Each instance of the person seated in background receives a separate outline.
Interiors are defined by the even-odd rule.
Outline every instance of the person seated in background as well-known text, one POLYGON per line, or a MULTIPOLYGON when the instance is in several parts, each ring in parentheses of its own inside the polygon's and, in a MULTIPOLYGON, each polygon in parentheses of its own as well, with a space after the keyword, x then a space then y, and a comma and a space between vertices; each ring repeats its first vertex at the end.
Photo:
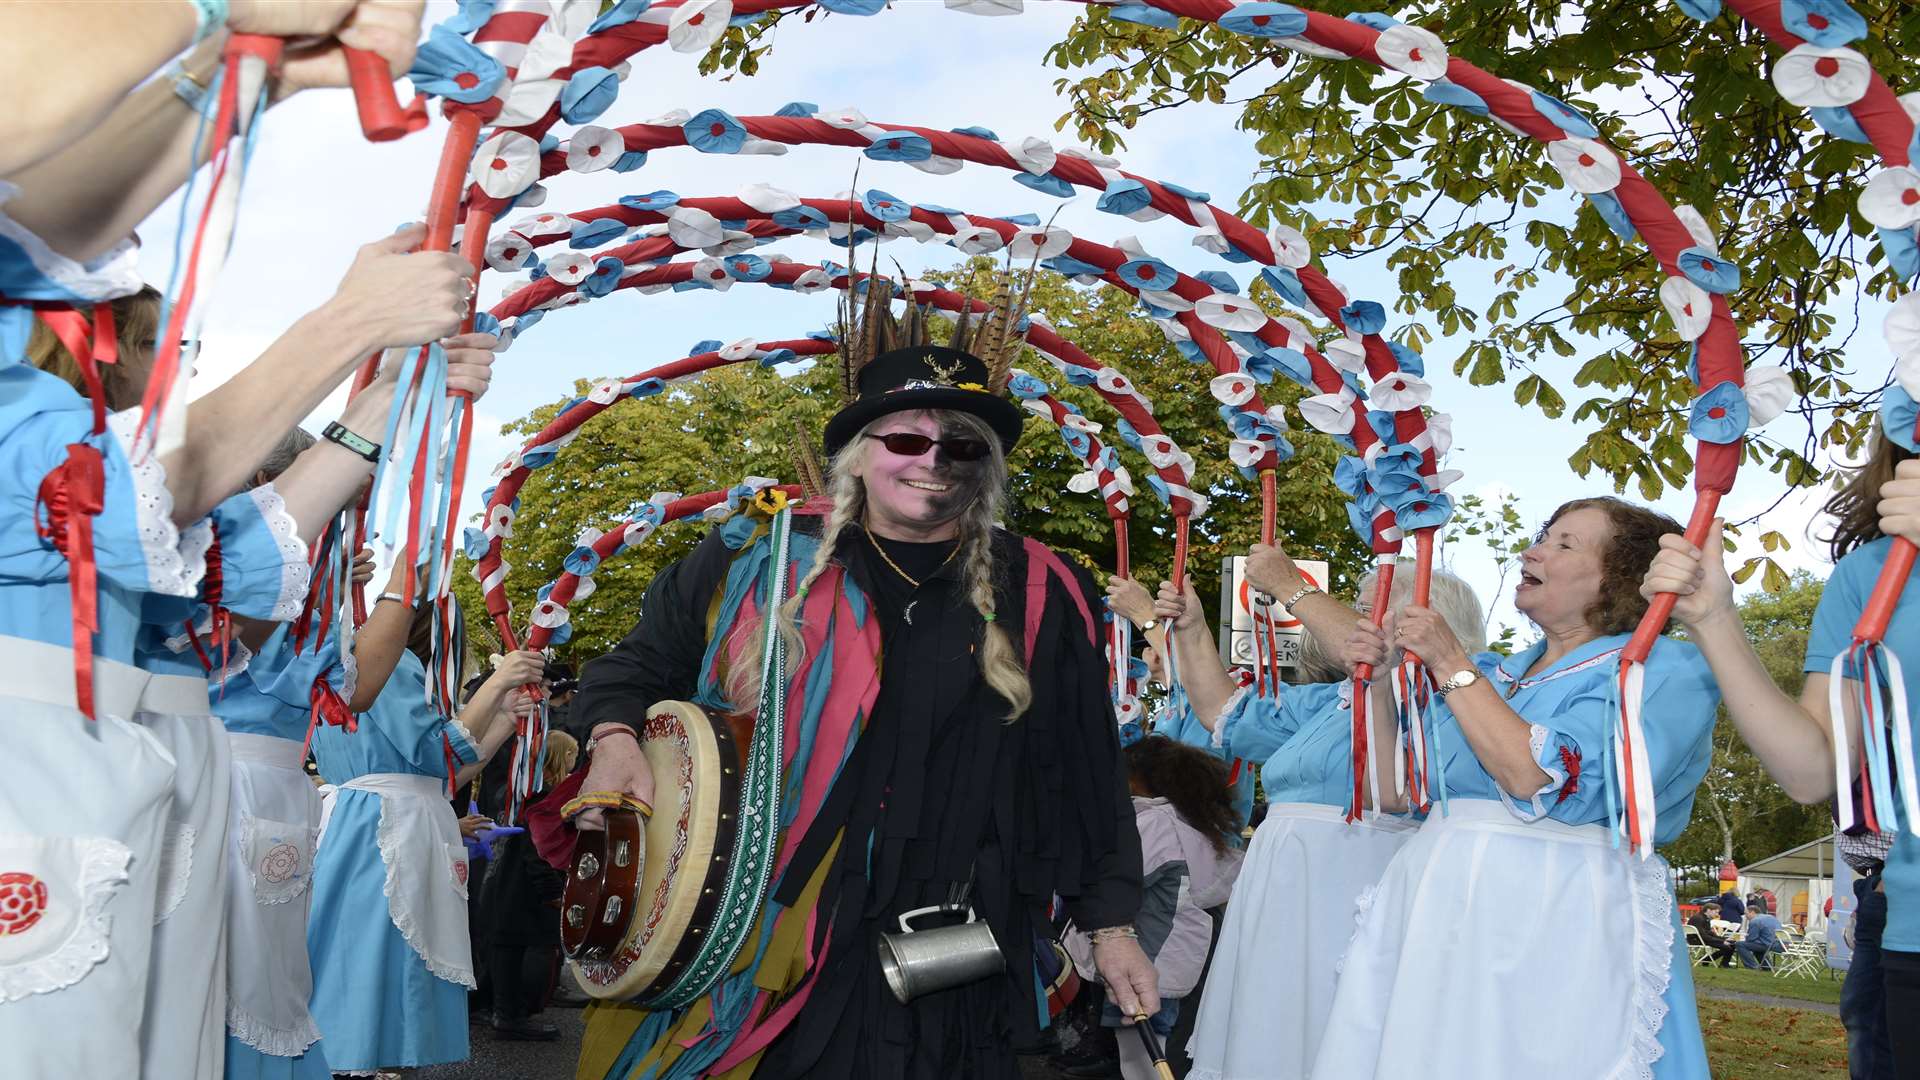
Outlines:
POLYGON ((1721 910, 1718 904, 1710 903, 1703 905, 1687 922, 1697 931, 1702 944, 1713 951, 1715 961, 1722 967, 1729 967, 1735 952, 1734 945, 1714 928, 1714 920, 1719 918, 1721 910))
POLYGON ((1771 961, 1760 958, 1769 954, 1782 953, 1786 950, 1778 936, 1781 925, 1776 917, 1761 909, 1750 917, 1747 923, 1745 937, 1734 946, 1744 967, 1771 969, 1771 961))
POLYGON ((1730 890, 1722 895, 1720 899, 1720 919, 1739 925, 1743 923, 1746 917, 1746 904, 1742 897, 1737 890, 1730 890))

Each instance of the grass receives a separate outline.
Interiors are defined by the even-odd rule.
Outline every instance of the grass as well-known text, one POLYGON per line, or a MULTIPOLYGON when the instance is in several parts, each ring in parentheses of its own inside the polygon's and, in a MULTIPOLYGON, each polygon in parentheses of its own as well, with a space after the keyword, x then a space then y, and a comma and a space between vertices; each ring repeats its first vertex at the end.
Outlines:
POLYGON ((1701 997, 1697 1005, 1714 1080, 1762 1080, 1766 1078, 1790 1078, 1794 1080, 1845 1080, 1848 1076, 1845 1032, 1838 1018, 1813 1011, 1770 1007, 1701 997))
POLYGON ((1798 976, 1776 976, 1769 972, 1750 970, 1737 967, 1731 968, 1695 966, 1691 971, 1697 987, 1787 998, 1834 1005, 1839 1004, 1841 985, 1837 971, 1832 978, 1824 976, 1816 980, 1798 976))

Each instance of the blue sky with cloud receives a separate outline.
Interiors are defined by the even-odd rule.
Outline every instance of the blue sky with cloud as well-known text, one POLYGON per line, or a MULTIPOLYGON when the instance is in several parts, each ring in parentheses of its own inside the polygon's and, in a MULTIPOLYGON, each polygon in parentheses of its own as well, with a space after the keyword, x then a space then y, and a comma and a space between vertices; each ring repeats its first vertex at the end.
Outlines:
MULTIPOLYGON (((943 128, 984 125, 1005 138, 1036 135, 1065 147, 1075 141, 1052 126, 1068 106, 1052 85, 1064 73, 1043 61, 1047 48, 1064 34, 1080 5, 1036 4, 1015 18, 975 18, 927 2, 901 2, 876 19, 836 17, 785 23, 758 76, 724 81, 697 75, 695 58, 656 48, 639 55, 617 103, 595 123, 608 127, 640 122, 673 109, 721 108, 738 115, 768 114, 792 100, 858 108, 873 120, 943 128)), ((345 92, 305 94, 268 113, 253 162, 236 243, 212 300, 196 386, 202 391, 232 373, 332 290, 359 244, 421 215, 445 123, 396 143, 373 145, 361 139, 345 92)), ((732 291, 639 295, 631 290, 552 315, 499 359, 492 392, 479 404, 470 493, 513 444, 497 433, 501 423, 570 392, 574 379, 627 374, 685 354, 695 340, 792 337, 826 325, 833 299, 744 285, 732 291)), ((991 214, 1051 213, 1059 202, 1017 185, 1001 170, 972 165, 949 176, 929 176, 907 165, 868 161, 843 148, 798 147, 782 157, 710 156, 683 149, 658 152, 637 172, 553 177, 544 211, 578 211, 662 187, 687 196, 727 196, 760 181, 807 197, 847 191, 858 160, 860 188, 881 188, 904 199, 991 214)), ((1586 430, 1513 405, 1508 387, 1475 388, 1450 373, 1460 342, 1440 338, 1426 352, 1435 406, 1456 415, 1452 466, 1466 471, 1455 493, 1516 493, 1524 517, 1535 522, 1563 498, 1608 489, 1605 480, 1575 478, 1565 464, 1586 430)), ((1253 138, 1235 129, 1238 107, 1193 105, 1147 117, 1118 156, 1126 170, 1210 193, 1217 205, 1231 207, 1257 174, 1253 138)), ((1191 246, 1192 229, 1172 219, 1143 224, 1096 211, 1092 194, 1066 201, 1057 223, 1101 243, 1129 234, 1181 271, 1227 270, 1246 288, 1254 275, 1191 246)), ((1787 565, 1822 566, 1806 532, 1820 498, 1794 496, 1763 520, 1795 541, 1787 565)), ((1325 266, 1356 297, 1391 303, 1396 285, 1382 255, 1325 266)), ((143 268, 151 280, 165 282, 179 205, 171 201, 143 225, 143 268)), ((1725 504, 1730 519, 1758 513, 1782 493, 1777 477, 1751 470, 1725 504)), ((953 264, 956 251, 901 240, 886 248, 908 271, 953 264)), ((1484 552, 1468 546, 1452 554, 1456 569, 1488 594, 1495 581, 1484 552)), ((1485 266, 1468 265, 1448 275, 1467 303, 1487 297, 1485 266)), ((819 241, 795 237, 770 248, 809 262, 833 254, 819 241)), ((1568 389, 1578 358, 1543 360, 1542 372, 1568 389)), ((1533 213, 1566 218, 1578 195, 1552 195, 1533 213)), ((496 302, 511 279, 489 272, 482 280, 481 301, 496 302)), ((1691 494, 1663 498, 1660 507, 1684 519, 1691 494)), ((1549 280, 1534 306, 1549 306, 1565 292, 1549 280)), ((1775 422, 1781 438, 1798 443, 1790 415, 1775 422)), ((318 423, 337 413, 342 393, 315 414, 318 423)), ((1521 621, 1503 601, 1495 622, 1521 621)), ((1877 319, 1855 340, 1878 342, 1877 319)), ((1201 472, 1229 468, 1227 462, 1201 462, 1201 472)))

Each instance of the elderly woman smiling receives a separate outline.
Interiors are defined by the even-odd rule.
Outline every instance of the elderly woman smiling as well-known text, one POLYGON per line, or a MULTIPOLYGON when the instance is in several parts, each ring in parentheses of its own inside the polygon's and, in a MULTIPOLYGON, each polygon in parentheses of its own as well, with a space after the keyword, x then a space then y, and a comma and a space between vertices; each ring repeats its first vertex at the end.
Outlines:
MULTIPOLYGON (((1707 1076, 1683 953, 1676 963, 1676 914, 1664 862, 1631 854, 1615 831, 1618 797, 1611 794, 1618 657, 1646 605, 1638 589, 1664 535, 1682 531, 1670 518, 1615 498, 1570 501, 1554 512, 1524 555, 1514 605, 1540 628, 1541 640, 1515 656, 1469 655, 1437 612, 1415 606, 1394 613, 1382 632, 1363 622, 1355 630, 1349 654, 1389 663, 1402 648, 1421 658, 1440 685, 1433 754, 1446 797, 1359 904, 1359 926, 1348 951, 1313 1075, 1346 1078, 1420 1074, 1440 1078, 1530 1078, 1573 1070, 1582 1077, 1707 1076)), ((1646 730, 1662 843, 1683 830, 1707 763, 1718 690, 1696 648, 1662 636, 1646 662, 1646 730)), ((1383 678, 1372 685, 1377 708, 1391 709, 1383 678)))

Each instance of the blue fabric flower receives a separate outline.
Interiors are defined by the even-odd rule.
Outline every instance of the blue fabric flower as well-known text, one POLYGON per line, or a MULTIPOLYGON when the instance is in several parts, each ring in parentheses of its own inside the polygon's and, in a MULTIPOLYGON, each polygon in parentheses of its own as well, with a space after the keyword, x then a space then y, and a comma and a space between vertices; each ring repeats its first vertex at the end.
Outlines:
POLYGON ((1631 240, 1637 236, 1637 229, 1620 200, 1612 193, 1593 193, 1586 196, 1590 203, 1610 229, 1622 239, 1631 240))
POLYGON ((1717 384, 1698 396, 1693 404, 1689 428, 1692 435, 1702 442, 1725 444, 1736 442, 1744 436, 1749 424, 1749 408, 1741 388, 1730 381, 1717 384))
POLYGON ((1780 8, 1782 22, 1788 31, 1821 48, 1840 48, 1867 35, 1867 21, 1842 0, 1781 0, 1780 8))
POLYGON ((1074 196, 1076 190, 1071 184, 1051 174, 1035 175, 1022 171, 1011 173, 1013 181, 1041 193, 1063 198, 1074 196))
POLYGON ((1115 420, 1114 429, 1115 433, 1125 445, 1137 451, 1142 451, 1142 442, 1139 433, 1127 419, 1122 417, 1115 420))
POLYGON ((1236 438, 1261 441, 1283 437, 1282 429, 1263 412, 1247 407, 1220 405, 1218 411, 1236 438))
POLYGON ((658 395, 666 389, 666 383, 658 377, 649 377, 637 381, 626 390, 627 394, 630 398, 641 399, 658 395))
POLYGON ((1910 452, 1920 453, 1920 439, 1916 439, 1916 424, 1920 422, 1920 408, 1897 381, 1884 391, 1881 409, 1881 422, 1887 437, 1910 452))
POLYGON ((1367 409, 1364 413, 1365 418, 1379 440, 1391 444, 1394 440, 1396 431, 1393 414, 1381 410, 1367 409))
POLYGON ((536 593, 536 603, 542 603, 549 599, 555 583, 549 582, 540 587, 536 593))
POLYGON ((544 467, 552 462, 557 456, 557 450, 549 448, 524 451, 521 458, 522 465, 530 470, 536 470, 544 467))
POLYGON ((562 89, 559 102, 562 116, 569 124, 587 124, 598 118, 615 101, 619 88, 619 78, 615 72, 605 67, 594 66, 577 71, 562 89))
POLYGON ((1172 343, 1176 351, 1184 358, 1191 362, 1198 364, 1203 364, 1208 362, 1204 351, 1195 343, 1189 340, 1179 340, 1172 343))
POLYGON ((1229 274, 1223 271, 1203 271, 1193 275, 1196 279, 1208 285, 1216 291, 1236 295, 1241 294, 1241 288, 1238 282, 1229 274))
POLYGON ((501 326, 500 321, 493 315, 485 311, 475 312, 473 319, 473 332, 498 334, 501 326))
POLYGON ((1140 742, 1145 736, 1144 729, 1139 721, 1130 720, 1118 726, 1118 740, 1123 749, 1140 742))
POLYGON ((760 366, 767 369, 771 369, 783 364, 795 362, 799 359, 798 354, 789 348, 781 347, 766 352, 758 361, 760 366))
POLYGON ((1890 266, 1901 279, 1909 281, 1920 275, 1920 244, 1916 243, 1914 231, 1910 229, 1893 230, 1883 229, 1879 233, 1883 250, 1890 266))
POLYGON ((570 227, 569 247, 575 250, 588 250, 607 242, 621 235, 627 227, 622 221, 614 218, 599 218, 585 221, 576 220, 570 227))
POLYGON ((1479 94, 1450 81, 1443 79, 1426 84, 1422 91, 1423 96, 1434 103, 1460 108, 1478 116, 1488 116, 1491 108, 1479 94))
POLYGON ((1160 186, 1176 195, 1186 199, 1203 203, 1210 203, 1212 197, 1207 193, 1193 190, 1172 182, 1161 181, 1160 186))
POLYGON ((1677 260, 1681 272, 1692 282, 1711 293, 1725 295, 1738 291, 1741 283, 1741 270, 1736 264, 1709 250, 1697 246, 1687 248, 1680 253, 1677 260))
POLYGON ((1008 391, 1012 396, 1021 400, 1034 400, 1049 393, 1050 389, 1047 383, 1034 375, 1022 372, 1012 376, 1008 383, 1008 391))
POLYGON ((578 577, 590 577, 601 563, 601 557, 591 546, 581 545, 568 554, 563 561, 563 570, 578 577))
POLYGON ((1384 329, 1386 322, 1386 312, 1383 306, 1376 302, 1364 300, 1360 300, 1348 304, 1340 310, 1341 320, 1350 331, 1362 334, 1377 334, 1384 329))
POLYGON ((1094 369, 1068 365, 1062 371, 1065 378, 1070 385, 1083 387, 1096 385, 1097 373, 1094 369))
POLYGON ((1710 21, 1719 15, 1722 7, 1721 0, 1675 0, 1676 5, 1689 17, 1702 22, 1710 21))
POLYGON ((483 531, 474 527, 468 527, 464 529, 463 540, 463 552, 469 560, 478 562, 487 552, 490 545, 489 539, 483 531))
POLYGON ((1584 138, 1595 139, 1599 138, 1599 131, 1586 116, 1560 100, 1535 90, 1531 96, 1536 110, 1568 134, 1584 138))
POLYGON ((1282 346, 1272 346, 1245 359, 1242 364, 1242 370, 1263 385, 1270 382, 1275 373, 1283 375, 1295 383, 1317 393, 1319 389, 1313 379, 1311 363, 1306 355, 1296 350, 1282 346))
POLYGON ((1871 140, 1849 108, 1842 106, 1811 107, 1809 113, 1817 125, 1834 137, 1858 143, 1869 144, 1871 140))
POLYGON ((613 6, 598 16, 588 27, 588 34, 596 34, 604 30, 630 23, 650 7, 651 0, 619 0, 613 6))
POLYGON ((516 336, 525 332, 543 320, 546 314, 544 310, 535 309, 524 313, 516 318, 514 329, 516 336))
POLYGON ((560 143, 558 136, 549 133, 541 137, 538 143, 538 153, 543 156, 558 150, 560 143))
POLYGON ((1105 268, 1067 255, 1060 255, 1041 261, 1044 267, 1065 276, 1090 275, 1101 276, 1107 272, 1105 268))
POLYGON ((861 198, 863 207, 869 215, 883 222, 894 222, 904 220, 912 216, 912 204, 879 189, 871 189, 863 194, 861 198))
POLYGON ((1057 429, 1066 446, 1076 457, 1084 460, 1091 451, 1091 438, 1087 433, 1071 427, 1061 426, 1057 429))
POLYGON ((1221 28, 1237 34, 1265 38, 1278 38, 1298 36, 1305 33, 1309 20, 1304 12, 1287 4, 1256 0, 1237 4, 1215 20, 1221 28))
POLYGON ((561 646, 569 642, 573 633, 573 625, 570 619, 569 621, 549 630, 548 642, 550 646, 561 646))
POLYGON ((1384 13, 1374 12, 1357 12, 1345 16, 1346 20, 1382 32, 1401 24, 1396 20, 1384 13))
MULTIPOLYGON (((1369 483, 1376 492, 1385 497, 1392 493, 1424 488, 1425 484, 1419 472, 1422 456, 1420 452, 1409 444, 1388 442, 1387 447, 1376 454, 1368 469, 1369 483)), ((1383 435, 1383 439, 1391 440, 1392 435, 1383 435)))
POLYGON ((729 276, 739 281, 756 282, 764 280, 771 275, 771 264, 765 259, 755 255, 742 253, 726 256, 722 260, 723 268, 729 276))
POLYGON ((625 266, 619 258, 612 256, 604 256, 596 261, 595 269, 576 286, 577 291, 591 298, 595 298, 608 295, 619 285, 625 266))
POLYGON ((872 142, 862 153, 870 159, 880 161, 905 162, 917 162, 929 160, 933 155, 932 145, 926 137, 917 133, 905 131, 891 131, 872 142))
POLYGON ((1120 4, 1107 9, 1108 15, 1116 20, 1163 29, 1172 29, 1178 27, 1179 19, 1173 13, 1146 4, 1137 2, 1120 4))
POLYGON ((479 29, 492 17, 496 4, 496 0, 458 0, 458 9, 455 16, 446 20, 439 24, 458 34, 468 35, 479 29))
POLYGON ((1354 456, 1343 456, 1335 465, 1333 480, 1337 489, 1351 498, 1361 495, 1368 490, 1369 479, 1367 467, 1362 459, 1354 456))
POLYGON ((647 211, 661 211, 679 204, 680 198, 675 192, 659 190, 643 195, 622 196, 617 200, 620 205, 633 209, 647 211))
POLYGON ((1270 266, 1261 270, 1261 278, 1287 303, 1297 308, 1308 308, 1310 304, 1306 293, 1296 273, 1290 268, 1270 266))
POLYGON ((1362 494, 1351 499, 1345 504, 1350 526, 1364 543, 1371 544, 1373 539, 1373 519, 1378 506, 1378 500, 1370 494, 1362 494))
POLYGON ((407 76, 419 92, 467 104, 476 104, 492 98, 506 80, 503 65, 442 23, 433 27, 428 40, 420 45, 407 76))
POLYGON ((682 125, 688 145, 704 153, 731 154, 738 153, 748 137, 747 131, 742 123, 725 110, 707 109, 697 114, 682 125))
POLYGON ((1396 496, 1381 496, 1394 511, 1397 525, 1404 531, 1438 527, 1450 519, 1453 508, 1451 498, 1443 492, 1429 492, 1422 490, 1406 492, 1396 496))
POLYGON ((864 16, 873 15, 884 9, 888 0, 817 0, 819 6, 831 12, 845 15, 864 16))
POLYGON ((529 275, 529 280, 534 281, 540 280, 549 276, 543 264, 536 262, 527 267, 529 275))
POLYGON ((1402 372, 1418 377, 1424 377, 1425 371, 1423 356, 1411 348, 1396 342, 1388 342, 1388 347, 1402 372))
POLYGON ((1162 503, 1170 506, 1173 495, 1166 481, 1157 472, 1149 474, 1146 478, 1147 484, 1153 491, 1162 503))
POLYGON ((1103 446, 1096 464, 1103 469, 1117 473, 1121 466, 1117 452, 1112 446, 1103 446))
POLYGON ((777 211, 771 216, 773 222, 783 228, 799 230, 808 230, 826 228, 831 224, 827 215, 818 209, 803 204, 789 209, 777 211))
POLYGON ((635 171, 644 166, 647 160, 647 151, 629 150, 621 154, 610 167, 614 172, 625 173, 635 171))
POLYGON ((805 118, 813 116, 819 112, 819 106, 813 102, 795 101, 783 105, 773 114, 778 117, 797 118, 805 118))
POLYGON ((1179 275, 1171 266, 1155 258, 1148 257, 1128 260, 1115 270, 1116 276, 1127 286, 1134 289, 1169 290, 1177 283, 1179 275))
POLYGON ((717 339, 704 339, 694 344, 687 355, 690 357, 718 351, 725 344, 717 339))
POLYGON ((971 126, 954 128, 950 129, 953 133, 975 137, 997 142, 999 137, 993 130, 982 126, 975 125, 971 126))
POLYGON ((1152 194, 1140 180, 1123 177, 1110 183, 1097 201, 1096 208, 1101 211, 1124 216, 1135 213, 1151 205, 1152 194))

